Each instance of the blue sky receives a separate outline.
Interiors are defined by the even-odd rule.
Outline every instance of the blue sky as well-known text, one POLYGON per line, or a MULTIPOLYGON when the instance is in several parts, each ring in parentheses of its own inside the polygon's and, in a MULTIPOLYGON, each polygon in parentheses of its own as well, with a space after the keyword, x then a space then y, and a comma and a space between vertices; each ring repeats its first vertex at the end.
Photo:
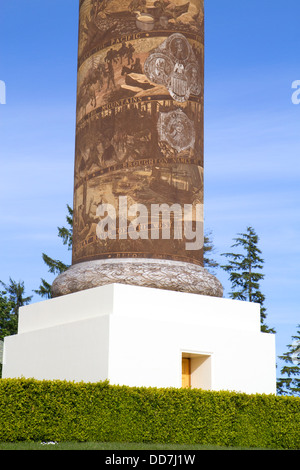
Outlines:
MULTIPOLYGON (((205 111, 205 228, 212 231, 217 260, 223 262, 220 254, 229 250, 235 236, 250 226, 256 230, 265 262, 262 289, 266 296, 267 324, 277 330, 276 341, 277 355, 284 353, 300 320, 299 308, 300 222, 299 211, 300 189, 300 106, 292 103, 292 82, 300 79, 299 49, 300 41, 300 0, 227 0, 206 0, 205 111)), ((78 0, 0 0, 0 79, 6 82, 6 105, 0 105, 0 279, 7 283, 9 278, 24 280, 27 294, 39 286, 41 277, 53 281, 41 257, 42 252, 70 263, 70 255, 57 236, 57 226, 65 224, 66 204, 72 204, 75 127, 78 10, 78 0)), ((221 270, 216 273, 224 286, 226 297, 230 289, 227 274, 221 270)), ((36 295, 32 301, 41 301, 36 295)))

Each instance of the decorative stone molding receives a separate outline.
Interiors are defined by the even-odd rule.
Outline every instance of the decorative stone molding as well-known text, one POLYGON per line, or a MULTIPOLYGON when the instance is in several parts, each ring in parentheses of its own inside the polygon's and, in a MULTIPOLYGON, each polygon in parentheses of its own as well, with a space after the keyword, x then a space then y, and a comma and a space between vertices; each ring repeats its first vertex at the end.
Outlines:
POLYGON ((223 297, 223 287, 219 281, 203 267, 189 263, 165 260, 135 259, 127 259, 125 260, 98 260, 79 263, 71 266, 68 270, 57 277, 53 283, 52 288, 52 296, 56 297, 108 284, 117 283, 161 289, 199 294, 208 296, 223 297))

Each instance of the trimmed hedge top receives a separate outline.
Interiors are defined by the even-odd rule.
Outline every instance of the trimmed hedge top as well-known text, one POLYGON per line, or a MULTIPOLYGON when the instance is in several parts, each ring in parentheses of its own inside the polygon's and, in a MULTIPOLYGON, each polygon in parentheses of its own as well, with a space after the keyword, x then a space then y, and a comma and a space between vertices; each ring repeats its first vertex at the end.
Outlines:
POLYGON ((249 395, 223 391, 219 392, 190 389, 131 387, 111 385, 107 382, 91 383, 79 383, 59 381, 40 381, 32 379, 0 379, 0 441, 10 442, 30 440, 35 441, 74 441, 149 442, 193 444, 210 444, 214 445, 282 449, 300 449, 300 397, 280 397, 273 395, 249 395))

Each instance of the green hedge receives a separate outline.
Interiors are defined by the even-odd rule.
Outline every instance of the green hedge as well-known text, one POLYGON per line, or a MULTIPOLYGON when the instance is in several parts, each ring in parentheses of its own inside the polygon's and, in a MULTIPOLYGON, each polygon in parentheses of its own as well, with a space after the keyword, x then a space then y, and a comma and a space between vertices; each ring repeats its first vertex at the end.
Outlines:
POLYGON ((174 389, 138 388, 110 385, 106 382, 96 383, 78 383, 59 381, 39 381, 32 379, 0 379, 0 441, 4 442, 27 441, 77 441, 146 442, 203 444, 284 449, 300 449, 300 397, 279 397, 272 395, 250 395, 227 392, 219 392, 184 389, 174 389))

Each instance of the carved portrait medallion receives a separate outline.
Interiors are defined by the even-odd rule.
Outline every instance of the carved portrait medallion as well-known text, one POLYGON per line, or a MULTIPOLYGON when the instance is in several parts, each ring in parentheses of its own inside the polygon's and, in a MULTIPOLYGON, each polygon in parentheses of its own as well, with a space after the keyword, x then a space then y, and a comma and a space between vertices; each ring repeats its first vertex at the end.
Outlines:
POLYGON ((178 151, 184 150, 190 147, 193 147, 195 142, 195 135, 194 124, 186 115, 181 109, 177 109, 177 110, 166 113, 160 113, 158 124, 158 131, 159 137, 161 141, 165 141, 173 148, 178 151))
POLYGON ((160 45, 160 46, 150 53, 144 65, 144 72, 149 80, 157 84, 164 85, 168 90, 173 99, 179 102, 184 102, 188 100, 191 94, 199 95, 201 91, 199 68, 193 50, 185 36, 179 33, 174 33, 160 45))

